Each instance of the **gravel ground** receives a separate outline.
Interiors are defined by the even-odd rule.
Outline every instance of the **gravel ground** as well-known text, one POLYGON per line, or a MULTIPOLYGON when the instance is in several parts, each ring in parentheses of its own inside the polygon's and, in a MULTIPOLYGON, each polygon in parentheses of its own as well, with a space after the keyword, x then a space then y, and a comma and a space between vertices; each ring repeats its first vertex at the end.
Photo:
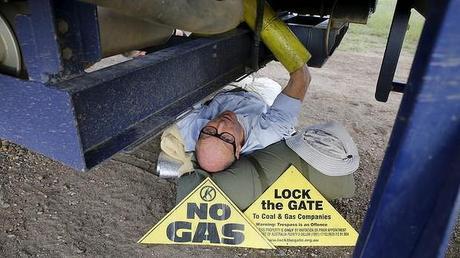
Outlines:
MULTIPOLYGON (((174 206, 175 182, 158 178, 152 174, 158 152, 159 138, 153 138, 133 151, 121 153, 87 173, 79 173, 43 156, 6 141, 1 141, 0 164, 0 247, 0 257, 25 256, 119 256, 190 257, 279 256, 326 257, 348 257, 354 249, 345 247, 283 248, 268 251, 264 250, 157 245, 143 246, 135 242, 174 206)), ((373 96, 381 60, 381 55, 349 53, 338 51, 322 69, 312 69, 312 86, 304 103, 300 121, 300 126, 332 120, 342 122, 348 129, 358 146, 361 157, 361 165, 356 174, 357 190, 355 198, 333 201, 333 205, 358 231, 362 224, 399 104, 402 95, 392 93, 387 104, 376 102, 373 96)), ((288 75, 279 63, 271 62, 259 74, 272 78, 285 86, 288 80, 288 75)), ((455 257, 460 253, 460 239, 457 227, 449 248, 448 256, 455 257)), ((410 58, 403 56, 398 76, 403 78, 410 68, 410 58)))

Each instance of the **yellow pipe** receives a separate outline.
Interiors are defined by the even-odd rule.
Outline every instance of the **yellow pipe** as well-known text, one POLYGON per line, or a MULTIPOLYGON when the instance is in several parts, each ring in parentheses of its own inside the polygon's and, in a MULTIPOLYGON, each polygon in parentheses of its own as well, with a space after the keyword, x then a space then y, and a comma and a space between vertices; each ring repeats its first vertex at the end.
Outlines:
MULTIPOLYGON (((261 38, 265 45, 271 50, 274 55, 283 65, 288 71, 290 73, 295 71, 301 67, 311 58, 311 54, 307 50, 285 23, 278 18, 273 10, 266 1, 265 1, 263 20, 261 33, 260 31, 261 38)), ((255 30, 257 4, 257 0, 244 0, 244 19, 251 29, 255 30)))

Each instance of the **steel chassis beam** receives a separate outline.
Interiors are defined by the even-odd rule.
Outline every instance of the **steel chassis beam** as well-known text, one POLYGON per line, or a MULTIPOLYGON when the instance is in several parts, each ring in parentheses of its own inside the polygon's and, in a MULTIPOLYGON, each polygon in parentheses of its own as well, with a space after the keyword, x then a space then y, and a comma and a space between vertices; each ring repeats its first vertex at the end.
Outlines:
POLYGON ((98 61, 101 57, 99 30, 97 19, 97 11, 94 5, 88 4, 73 0, 34 0, 27 2, 29 10, 29 14, 21 14, 16 17, 14 26, 21 50, 23 59, 26 66, 29 80, 45 83, 52 83, 84 74, 84 69, 87 65, 98 61), (66 29, 57 29, 62 26, 66 29))
POLYGON ((399 110, 386 154, 383 162, 368 210, 353 257, 443 257, 448 245, 450 236, 458 215, 460 203, 460 67, 460 36, 459 21, 460 0, 431 1, 431 6, 436 7, 430 9, 416 54, 406 90, 399 110))
MULTIPOLYGON (((119 64, 97 71, 53 84, 44 84, 40 82, 26 81, 2 75, 0 79, 0 90, 2 97, 0 104, 0 137, 23 145, 79 170, 87 170, 124 148, 159 132, 179 115, 198 101, 227 83, 245 74, 245 68, 249 61, 252 46, 251 35, 248 30, 237 30, 216 38, 201 38, 158 51, 144 57, 119 64)), ((263 51, 261 56, 268 56, 263 51)))
POLYGON ((398 0, 396 6, 392 22, 382 63, 376 88, 375 97, 377 101, 386 102, 391 91, 403 92, 406 85, 398 82, 393 82, 394 77, 403 44, 409 21, 413 4, 413 0, 398 0))

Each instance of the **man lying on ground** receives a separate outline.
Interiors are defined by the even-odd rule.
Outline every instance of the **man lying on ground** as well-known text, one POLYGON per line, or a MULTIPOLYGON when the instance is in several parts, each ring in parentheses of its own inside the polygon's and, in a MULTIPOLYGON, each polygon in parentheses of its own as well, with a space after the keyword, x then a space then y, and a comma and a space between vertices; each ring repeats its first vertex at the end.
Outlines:
POLYGON ((290 74, 289 82, 282 92, 278 95, 270 108, 257 93, 244 91, 232 91, 219 94, 207 105, 189 115, 177 124, 185 143, 185 151, 194 151, 199 165, 203 169, 209 172, 218 172, 227 168, 242 155, 264 148, 289 136, 293 133, 301 107, 301 105, 311 80, 310 74, 307 67, 305 66, 290 74))
MULTIPOLYGON (((213 181, 226 193, 239 208, 245 209, 292 164, 328 199, 353 196, 355 187, 352 174, 342 174, 334 176, 328 176, 314 168, 297 155, 283 140, 290 137, 295 131, 295 126, 301 109, 301 105, 311 80, 310 74, 307 67, 303 67, 290 74, 290 79, 287 85, 270 106, 256 92, 249 92, 242 89, 233 90, 217 94, 209 103, 193 111, 176 124, 184 145, 186 153, 195 151, 195 163, 192 173, 182 175, 178 180, 177 191, 177 201, 181 200, 207 177, 212 177, 213 181)), ((339 140, 331 135, 327 141, 336 146, 342 145, 339 140)), ((346 149, 339 147, 337 153, 344 152, 339 155, 347 157, 346 149)))

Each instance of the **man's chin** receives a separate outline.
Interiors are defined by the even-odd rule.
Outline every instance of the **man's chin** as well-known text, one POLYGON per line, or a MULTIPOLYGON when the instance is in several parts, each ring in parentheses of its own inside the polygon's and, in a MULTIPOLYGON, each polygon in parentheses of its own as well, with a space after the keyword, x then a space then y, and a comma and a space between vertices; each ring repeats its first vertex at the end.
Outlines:
POLYGON ((221 170, 217 171, 206 171, 209 173, 218 173, 223 171, 224 170, 221 170))
POLYGON ((201 169, 202 169, 209 173, 217 173, 222 171, 226 168, 211 168, 204 166, 200 165, 201 169))

